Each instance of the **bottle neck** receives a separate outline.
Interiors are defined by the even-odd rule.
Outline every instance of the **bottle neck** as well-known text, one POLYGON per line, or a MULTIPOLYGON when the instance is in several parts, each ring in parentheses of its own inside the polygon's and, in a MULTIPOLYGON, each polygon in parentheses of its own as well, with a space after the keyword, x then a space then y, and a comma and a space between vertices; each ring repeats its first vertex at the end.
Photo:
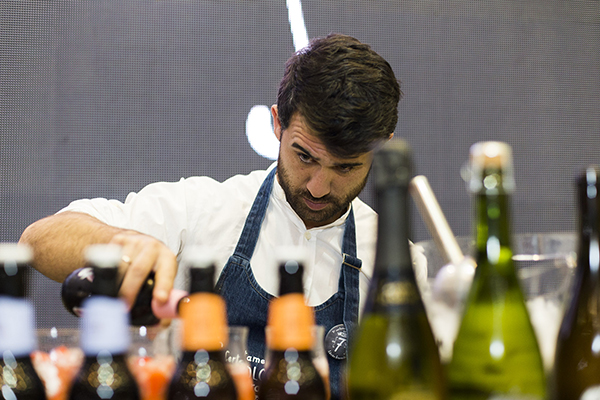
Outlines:
POLYGON ((214 293, 214 287, 215 265, 210 265, 208 266, 198 267, 190 266, 190 294, 197 293, 214 293))
POLYGON ((0 262, 0 295, 10 296, 14 297, 23 298, 25 297, 26 277, 26 265, 7 260, 0 262))
POLYGON ((407 187, 399 186, 391 186, 377 191, 376 204, 378 215, 378 230, 376 256, 375 275, 386 276, 388 280, 396 280, 402 277, 414 277, 409 246, 409 225, 408 202, 408 192, 407 187))
POLYGON ((587 182, 582 179, 578 186, 579 213, 578 264, 578 270, 585 270, 586 273, 593 273, 600 276, 600 183, 595 180, 591 182, 587 182))
POLYGON ((510 219, 509 206, 511 189, 504 188, 504 178, 500 169, 484 169, 481 178, 481 184, 475 196, 475 229, 477 265, 496 265, 509 263, 512 259, 510 219))
POLYGON ((179 310, 182 326, 182 351, 194 351, 198 350, 215 351, 228 344, 228 339, 226 305, 224 299, 215 293, 197 292, 189 295, 184 302, 180 303, 179 310))

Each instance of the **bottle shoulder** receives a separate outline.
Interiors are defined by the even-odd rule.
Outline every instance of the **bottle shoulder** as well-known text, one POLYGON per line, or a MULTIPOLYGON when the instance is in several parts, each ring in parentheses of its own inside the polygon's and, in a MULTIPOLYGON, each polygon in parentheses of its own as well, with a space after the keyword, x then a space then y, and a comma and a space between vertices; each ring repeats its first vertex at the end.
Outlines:
POLYGON ((260 386, 258 396, 259 400, 276 398, 279 399, 288 399, 299 398, 315 400, 322 400, 326 399, 326 393, 325 384, 321 376, 318 372, 313 362, 309 351, 272 351, 271 354, 269 364, 265 372, 265 377, 260 386))

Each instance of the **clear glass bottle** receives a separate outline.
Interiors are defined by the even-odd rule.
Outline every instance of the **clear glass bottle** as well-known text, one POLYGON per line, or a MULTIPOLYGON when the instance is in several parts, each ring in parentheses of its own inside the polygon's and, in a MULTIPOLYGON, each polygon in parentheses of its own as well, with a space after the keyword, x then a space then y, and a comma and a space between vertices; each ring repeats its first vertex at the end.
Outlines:
POLYGON ((314 338, 313 333, 313 328, 315 321, 314 311, 305 302, 303 286, 303 277, 305 257, 298 248, 280 248, 275 256, 279 265, 279 297, 273 299, 269 306, 266 334, 266 344, 268 348, 268 359, 264 378, 259 387, 258 400, 326 400, 326 390, 324 382, 313 362, 312 351, 314 338))
POLYGON ((226 308, 224 299, 214 292, 214 284, 215 272, 214 259, 208 249, 201 247, 194 247, 187 251, 181 263, 189 267, 191 281, 189 295, 179 303, 179 313, 181 320, 181 344, 183 353, 169 387, 168 394, 168 400, 187 400, 199 398, 206 399, 237 400, 237 392, 234 381, 227 367, 225 357, 225 348, 228 343, 228 334, 226 308))
POLYGON ((477 266, 471 288, 467 298, 461 324, 454 344, 452 359, 448 367, 449 394, 451 399, 486 399, 493 398, 530 399, 543 399, 547 397, 546 377, 536 337, 531 324, 523 295, 512 258, 509 201, 515 186, 512 163, 512 150, 508 144, 500 142, 481 142, 473 145, 470 150, 471 173, 470 190, 474 195, 476 252, 475 258, 477 266))
POLYGON ((0 399, 29 400, 41 400, 46 399, 44 387, 33 366, 30 355, 37 347, 34 318, 34 308, 30 301, 25 298, 26 272, 33 255, 31 249, 25 245, 12 243, 2 243, 0 247, 0 393, 0 399))
POLYGON ((376 193, 376 210, 378 214, 378 231, 375 266, 364 311, 350 353, 348 381, 348 392, 351 400, 401 399, 443 399, 445 394, 443 371, 438 350, 417 285, 409 248, 409 200, 408 187, 412 172, 411 153, 407 144, 399 139, 387 143, 375 156, 372 169, 376 193))
POLYGON ((69 400, 99 400, 103 399, 120 400, 140 400, 138 385, 128 367, 126 359, 130 343, 129 320, 126 304, 117 297, 118 287, 116 278, 117 274, 117 267, 121 258, 121 247, 114 245, 91 245, 86 250, 86 260, 93 267, 95 275, 91 296, 83 302, 83 313, 81 321, 81 348, 85 356, 84 362, 72 385, 69 396, 69 400))
POLYGON ((579 214, 577 267, 572 288, 572 295, 564 316, 558 336, 554 370, 556 399, 564 400, 595 399, 600 397, 600 168, 589 166, 577 179, 577 194, 579 214))

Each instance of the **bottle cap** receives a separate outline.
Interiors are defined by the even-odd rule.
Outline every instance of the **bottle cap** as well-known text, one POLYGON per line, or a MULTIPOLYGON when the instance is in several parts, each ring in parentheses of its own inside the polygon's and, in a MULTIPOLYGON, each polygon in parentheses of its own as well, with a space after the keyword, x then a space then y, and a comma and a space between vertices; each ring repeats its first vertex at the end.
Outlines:
POLYGON ((122 257, 122 247, 115 244, 96 244, 87 246, 85 252, 85 258, 88 263, 100 268, 111 268, 119 265, 122 257))
POLYGON ((274 350, 285 350, 289 348, 294 348, 300 351, 310 350, 313 346, 314 338, 312 334, 312 328, 315 323, 314 311, 305 302, 303 293, 292 293, 272 300, 270 304, 268 313, 267 346, 274 350))
POLYGON ((0 262, 13 262, 19 264, 23 264, 31 262, 33 258, 33 252, 30 246, 25 244, 15 243, 0 243, 0 262))
POLYGON ((510 193, 514 191, 515 187, 512 156, 512 149, 507 143, 495 141, 487 141, 473 144, 470 149, 470 173, 469 188, 471 192, 477 193, 485 189, 496 189, 505 193, 510 193), (490 170, 497 170, 499 174, 495 179, 485 179, 484 174, 490 170), (501 176, 501 180, 496 179, 501 176))
POLYGON ((179 307, 179 313, 182 323, 182 349, 185 351, 194 351, 202 349, 208 351, 213 351, 222 349, 228 342, 227 318, 225 302, 221 296, 213 293, 199 292, 190 295, 182 301, 179 307))

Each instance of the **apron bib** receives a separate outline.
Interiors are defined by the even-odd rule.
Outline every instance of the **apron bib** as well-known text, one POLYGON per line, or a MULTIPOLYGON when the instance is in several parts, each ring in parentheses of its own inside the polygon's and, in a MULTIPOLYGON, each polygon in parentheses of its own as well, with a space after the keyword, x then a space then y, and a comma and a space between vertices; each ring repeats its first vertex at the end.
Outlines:
MULTIPOLYGON (((247 348, 248 352, 247 358, 250 364, 255 387, 259 385, 264 373, 265 333, 269 303, 274 297, 263 289, 257 282, 251 269, 250 260, 254 251, 267 208, 275 177, 276 169, 272 169, 261 186, 248 215, 242 232, 234 253, 229 259, 221 273, 216 285, 216 290, 227 302, 228 325, 233 326, 245 326, 249 328, 247 348)), ((343 259, 338 287, 338 291, 322 304, 314 307, 317 325, 325 326, 325 344, 330 372, 331 399, 339 399, 349 338, 357 324, 359 309, 359 273, 362 263, 356 256, 355 221, 351 207, 344 230, 342 246, 343 259)))

